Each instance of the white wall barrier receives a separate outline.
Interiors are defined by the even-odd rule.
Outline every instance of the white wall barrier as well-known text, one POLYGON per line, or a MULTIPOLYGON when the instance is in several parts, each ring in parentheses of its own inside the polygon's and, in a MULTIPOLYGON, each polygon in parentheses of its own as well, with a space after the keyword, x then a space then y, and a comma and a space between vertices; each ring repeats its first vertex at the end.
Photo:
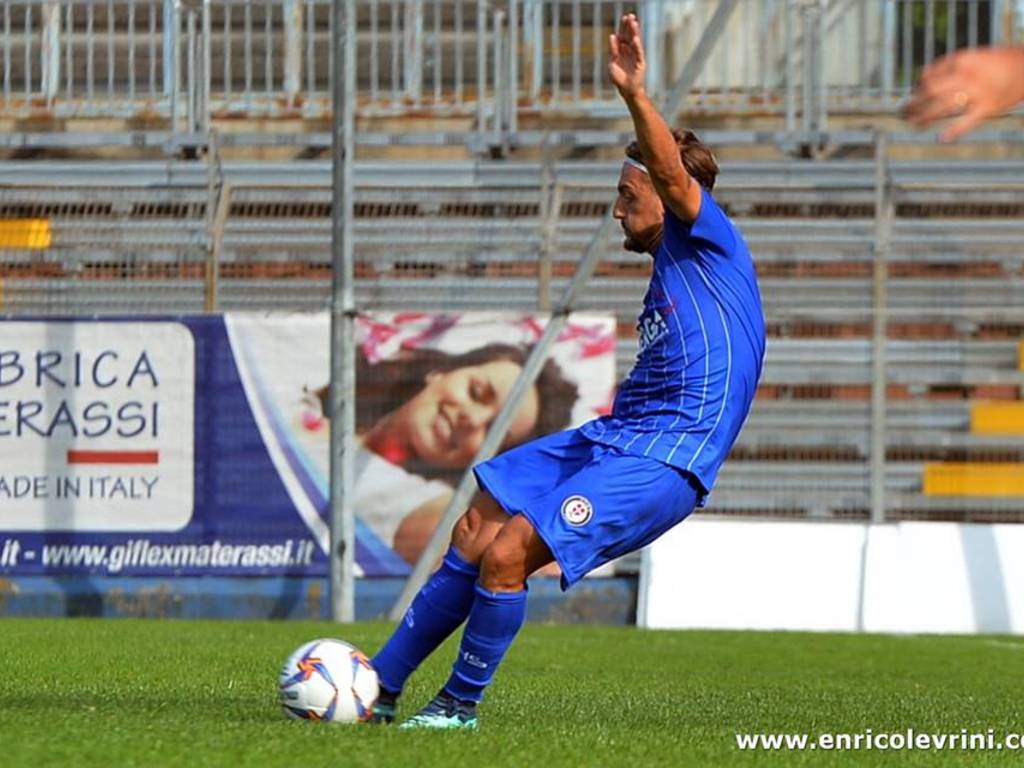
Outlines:
POLYGON ((693 518, 666 534, 643 553, 638 624, 648 628, 724 628, 735 629, 941 633, 1024 633, 1024 526, 939 523, 897 523, 891 524, 775 522, 708 518, 693 518))

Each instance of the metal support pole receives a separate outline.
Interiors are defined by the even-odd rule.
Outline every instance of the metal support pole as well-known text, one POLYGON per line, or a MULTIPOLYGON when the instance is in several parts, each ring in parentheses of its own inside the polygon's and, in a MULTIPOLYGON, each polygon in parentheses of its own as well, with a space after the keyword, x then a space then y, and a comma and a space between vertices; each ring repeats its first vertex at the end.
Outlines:
MULTIPOLYGON (((639 12, 639 16, 642 26, 643 46, 647 53, 646 88, 649 94, 654 98, 661 96, 664 85, 663 66, 665 58, 662 48, 664 20, 663 15, 663 5, 661 0, 641 0, 639 12)), ((618 25, 618 18, 614 24, 618 25)))
POLYGON ((935 40, 936 36, 935 17, 935 4, 934 0, 927 0, 925 7, 924 34, 924 65, 930 65, 935 58, 935 40))
POLYGON ((223 249, 224 231, 230 203, 231 189, 224 181, 223 172, 216 135, 211 133, 207 139, 208 186, 207 209, 207 228, 208 256, 206 272, 204 309, 208 313, 216 312, 219 306, 219 268, 223 249))
POLYGON ((803 71, 802 82, 801 129, 806 141, 812 129, 812 121, 814 113, 814 107, 813 103, 815 75, 814 66, 814 42, 816 26, 816 21, 811 7, 804 4, 801 8, 800 17, 802 37, 801 42, 803 71))
POLYGON ((549 141, 545 141, 544 148, 541 185, 542 185, 542 213, 543 217, 541 245, 539 253, 538 274, 538 310, 545 313, 550 312, 552 307, 551 296, 552 266, 554 252, 557 247, 557 231, 561 205, 562 186, 556 180, 554 153, 549 141))
POLYGON ((519 82, 518 60, 519 54, 519 2, 516 0, 509 3, 508 30, 508 59, 506 83, 507 93, 507 131, 513 135, 518 129, 518 104, 519 82))
POLYGON ((162 67, 163 71, 163 91, 165 95, 170 96, 172 91, 173 83, 174 59, 174 49, 175 41, 174 28, 177 0, 164 0, 163 9, 162 67))
POLYGON ((793 133, 796 129, 796 74, 793 32, 794 15, 793 8, 794 0, 786 0, 785 5, 784 33, 785 85, 785 130, 789 133, 793 133))
POLYGON ((198 123, 197 112, 198 77, 196 48, 197 44, 196 21, 196 13, 193 7, 188 7, 186 21, 186 124, 188 132, 196 132, 198 123))
POLYGON ((502 147, 505 130, 504 110, 506 105, 505 78, 507 73, 505 58, 504 35, 505 12, 499 9, 494 12, 493 19, 493 72, 494 104, 492 120, 492 145, 496 147, 502 147))
MULTIPOLYGON (((477 100, 476 109, 477 117, 476 130, 481 140, 486 130, 486 119, 485 102, 487 65, 486 58, 486 38, 487 34, 486 11, 485 0, 477 0, 476 16, 477 68, 476 84, 477 90, 476 96, 477 100)), ((478 145, 482 143, 478 140, 478 145)))
POLYGON ((405 7, 404 31, 404 86, 405 96, 415 104, 419 104, 422 94, 424 43, 424 16, 422 0, 407 0, 405 7))
POLYGON ((201 52, 200 95, 198 130, 206 134, 210 133, 210 108, 212 80, 212 23, 211 0, 203 0, 201 23, 202 27, 201 52))
POLYGON ((164 8, 164 87, 169 99, 169 128, 172 133, 177 130, 178 98, 180 89, 180 44, 179 37, 181 4, 180 0, 166 0, 164 8))
POLYGON ((216 201, 216 206, 211 225, 211 245, 207 272, 206 295, 206 312, 216 312, 219 308, 219 266, 222 261, 223 245, 226 222, 231 202, 233 190, 230 184, 224 183, 222 179, 216 201))
POLYGON ((858 0, 858 34, 856 48, 856 56, 858 63, 858 72, 856 82, 855 92, 859 98, 864 99, 869 87, 869 63, 874 61, 873 49, 877 39, 873 33, 869 34, 869 25, 868 0, 858 0))
POLYGON ((989 45, 993 46, 1002 44, 1003 40, 1003 33, 1006 14, 1006 9, 1004 0, 991 0, 990 5, 990 14, 989 45))
POLYGON ((331 382, 329 404, 330 427, 330 500, 331 544, 329 553, 331 619, 349 623, 355 617, 354 582, 355 529, 352 490, 355 484, 354 447, 355 423, 355 306, 352 232, 353 204, 354 115, 355 103, 355 42, 356 24, 354 0, 332 0, 332 45, 336 53, 335 60, 339 68, 333 80, 332 249, 333 282, 331 308, 331 382))
MULTIPOLYGON (((882 11, 882 40, 880 66, 881 71, 880 86, 881 90, 880 99, 883 103, 887 100, 892 98, 894 86, 894 75, 895 17, 896 9, 894 0, 883 0, 882 11)), ((955 22, 951 19, 947 22, 951 25, 955 22)))
POLYGON ((814 54, 815 94, 816 106, 814 130, 820 134, 827 131, 827 115, 828 111, 827 96, 827 84, 828 80, 826 68, 827 64, 824 51, 826 42, 827 29, 826 20, 826 6, 819 0, 816 10, 816 16, 814 54))
MULTIPOLYGON (((298 101, 301 84, 301 76, 303 25, 303 0, 284 0, 283 9, 284 35, 284 76, 283 80, 285 96, 289 105, 295 105, 298 101)), ((374 29, 374 35, 378 30, 374 29)))
POLYGON ((872 355, 870 483, 871 487, 871 522, 876 523, 884 522, 886 509, 885 483, 886 475, 886 395, 887 373, 887 329, 888 319, 887 284, 891 226, 894 213, 892 189, 888 166, 888 134, 880 131, 876 134, 875 149, 875 234, 872 289, 873 322, 872 355))
POLYGON ((523 0, 523 55, 526 68, 524 75, 524 81, 527 85, 527 95, 531 104, 535 103, 540 95, 543 75, 544 35, 543 19, 544 15, 544 6, 540 0, 523 0))
POLYGON ((41 92, 48 105, 52 105, 58 91, 60 79, 60 44, 61 22, 61 5, 56 2, 48 2, 42 7, 41 66, 41 92))

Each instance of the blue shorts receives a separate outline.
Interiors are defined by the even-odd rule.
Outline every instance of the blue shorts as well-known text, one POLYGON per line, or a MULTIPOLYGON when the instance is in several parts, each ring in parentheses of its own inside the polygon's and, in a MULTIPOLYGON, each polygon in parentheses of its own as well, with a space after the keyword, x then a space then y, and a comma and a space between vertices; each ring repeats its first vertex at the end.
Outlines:
POLYGON ((473 468, 480 488, 490 494, 509 515, 521 513, 528 519, 554 555, 562 570, 562 589, 566 590, 590 571, 614 559, 645 546, 687 517, 705 494, 695 476, 653 459, 624 453, 617 449, 590 441, 577 430, 569 430, 530 441, 473 468))

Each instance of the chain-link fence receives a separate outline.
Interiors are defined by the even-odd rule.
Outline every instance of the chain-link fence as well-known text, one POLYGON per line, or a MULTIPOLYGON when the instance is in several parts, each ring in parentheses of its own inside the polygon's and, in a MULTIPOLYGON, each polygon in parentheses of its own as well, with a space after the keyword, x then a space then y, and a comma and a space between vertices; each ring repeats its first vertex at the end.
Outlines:
MULTIPOLYGON (((1024 521, 1021 333, 1024 328, 1024 230, 1019 161, 894 162, 883 155, 875 160, 726 163, 717 196, 746 235, 758 265, 770 340, 758 401, 712 496, 711 510, 735 514, 835 518, 938 519, 1024 521)), ((5 247, 0 258, 0 312, 17 315, 326 309, 330 290, 330 164, 314 161, 271 164, 135 163, 113 164, 9 163, 0 197, 5 247)), ((355 219, 356 295, 361 310, 539 310, 561 294, 610 201, 618 162, 519 163, 475 161, 441 163, 357 162, 355 219)), ((622 251, 615 236, 606 242, 598 271, 580 296, 579 309, 613 314, 618 324, 617 373, 624 376, 636 352, 633 325, 649 274, 649 260, 622 251)))

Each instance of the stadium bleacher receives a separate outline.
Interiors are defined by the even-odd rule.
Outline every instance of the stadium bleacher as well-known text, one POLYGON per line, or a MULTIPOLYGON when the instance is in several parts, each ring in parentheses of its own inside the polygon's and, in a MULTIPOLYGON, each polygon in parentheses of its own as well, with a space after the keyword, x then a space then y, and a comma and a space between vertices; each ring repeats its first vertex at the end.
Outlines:
MULTIPOLYGON (((771 336, 760 398, 712 501, 714 512, 820 517, 866 516, 868 510, 870 425, 873 213, 849 168, 821 161, 773 176, 754 164, 725 167, 719 197, 734 213, 758 260, 771 336), (826 183, 845 174, 846 186, 826 183), (794 172, 803 178, 792 195, 794 172)), ((987 183, 984 164, 968 163, 961 175, 947 165, 958 203, 937 202, 949 216, 936 217, 928 201, 944 189, 931 181, 920 200, 913 190, 899 194, 890 259, 886 484, 893 518, 1022 519, 1018 485, 1004 484, 999 495, 976 493, 974 475, 1020 468, 1019 434, 970 427, 983 407, 997 408, 987 420, 999 424, 1021 395, 1020 328, 1024 321, 1020 247, 1024 226, 998 179, 987 183), (936 483, 944 461, 959 462, 960 484, 936 483)), ((10 170, 23 175, 0 192, 3 211, 47 222, 53 240, 42 249, 5 252, 3 310, 12 313, 92 313, 137 309, 172 313, 202 311, 209 238, 205 173, 136 163, 132 185, 99 184, 69 168, 73 186, 29 182, 62 177, 61 163, 36 163, 10 170)), ((439 186, 385 162, 359 168, 356 226, 357 294, 362 307, 387 310, 537 309, 543 197, 536 169, 495 162, 450 167, 458 186, 439 186), (376 175, 406 184, 390 187, 376 175)), ((217 305, 224 310, 313 310, 326 308, 330 289, 329 191, 324 163, 281 163, 258 185, 229 163, 222 168, 231 195, 223 230, 217 305)), ((564 181, 550 291, 558 296, 604 212, 617 162, 559 165, 555 177, 564 181)), ((627 372, 635 349, 631 324, 647 279, 646 261, 620 251, 614 237, 578 308, 615 314, 622 335, 617 354, 619 374, 627 372)), ((913 179, 913 163, 900 166, 900 172, 913 179)), ((1007 173, 1004 162, 991 175, 1007 173)))

